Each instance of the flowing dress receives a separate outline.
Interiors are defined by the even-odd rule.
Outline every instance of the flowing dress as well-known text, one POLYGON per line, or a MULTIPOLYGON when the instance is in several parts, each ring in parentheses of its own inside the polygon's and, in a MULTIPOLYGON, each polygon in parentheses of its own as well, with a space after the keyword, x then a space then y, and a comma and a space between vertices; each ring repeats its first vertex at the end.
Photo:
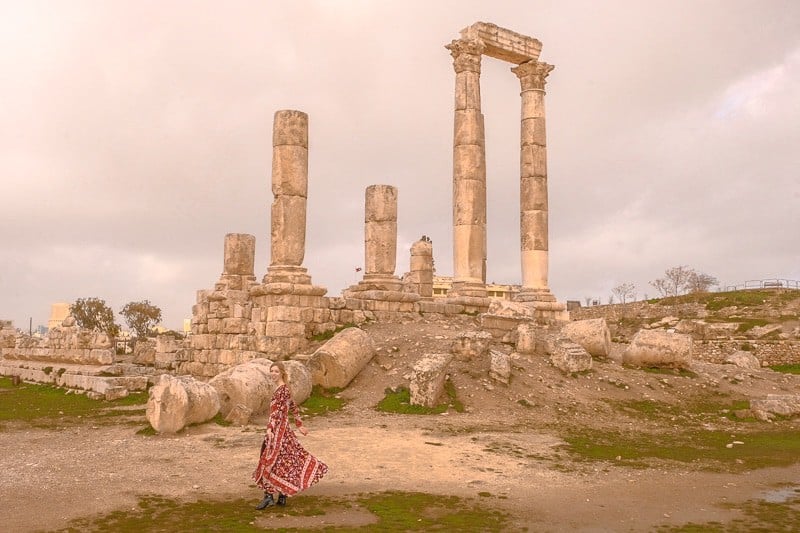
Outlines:
POLYGON ((317 482, 327 473, 328 467, 303 448, 289 424, 288 415, 291 409, 297 428, 302 425, 298 407, 292 399, 288 388, 285 384, 280 386, 274 391, 270 404, 270 415, 267 429, 272 431, 272 438, 265 437, 258 464, 253 474, 253 478, 257 486, 267 492, 278 492, 291 496, 309 487, 317 482))

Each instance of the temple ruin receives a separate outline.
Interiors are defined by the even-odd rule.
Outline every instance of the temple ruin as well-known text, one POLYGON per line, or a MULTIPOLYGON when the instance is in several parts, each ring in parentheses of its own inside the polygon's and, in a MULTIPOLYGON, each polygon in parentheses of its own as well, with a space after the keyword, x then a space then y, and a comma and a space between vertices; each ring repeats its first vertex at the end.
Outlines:
POLYGON ((486 289, 487 240, 486 235, 486 194, 487 186, 484 121, 481 109, 480 80, 482 55, 516 64, 511 70, 521 82, 520 191, 520 218, 522 287, 515 300, 532 304, 538 317, 550 320, 568 320, 566 305, 557 303, 548 286, 548 207, 544 91, 547 76, 554 67, 538 60, 542 44, 537 40, 488 23, 478 22, 462 30, 459 37, 446 46, 452 55, 455 74, 455 100, 453 154, 453 287, 449 295, 450 301, 484 308, 489 305, 486 289))
POLYGON ((480 21, 462 30, 460 38, 445 46, 451 53, 456 74, 453 153, 453 289, 446 299, 433 298, 433 245, 425 235, 410 247, 410 270, 402 278, 396 275, 399 189, 391 185, 370 185, 365 191, 364 224, 364 271, 362 280, 342 291, 341 297, 326 296, 327 289, 312 283, 312 277, 304 266, 308 194, 309 116, 299 110, 280 110, 275 113, 272 133, 270 262, 260 282, 256 276, 255 254, 256 236, 234 233, 224 236, 222 273, 212 288, 198 291, 191 318, 191 333, 185 340, 166 337, 137 343, 134 365, 116 365, 111 343, 78 331, 68 319, 54 321, 49 340, 35 341, 21 335, 12 345, 9 335, 4 336, 0 374, 9 375, 40 376, 35 364, 59 364, 58 377, 87 372, 70 365, 93 365, 92 375, 108 373, 109 364, 115 373, 145 376, 166 373, 209 379, 233 367, 255 360, 275 360, 301 356, 313 336, 369 321, 403 320, 428 315, 480 314, 481 325, 496 338, 502 338, 523 322, 556 325, 569 319, 564 305, 557 303, 548 286, 547 182, 544 101, 544 81, 553 67, 539 61, 540 41, 480 21), (522 96, 520 206, 522 285, 514 303, 489 298, 486 289, 486 174, 484 129, 480 95, 480 67, 483 54, 517 65, 511 69, 520 79, 522 96))

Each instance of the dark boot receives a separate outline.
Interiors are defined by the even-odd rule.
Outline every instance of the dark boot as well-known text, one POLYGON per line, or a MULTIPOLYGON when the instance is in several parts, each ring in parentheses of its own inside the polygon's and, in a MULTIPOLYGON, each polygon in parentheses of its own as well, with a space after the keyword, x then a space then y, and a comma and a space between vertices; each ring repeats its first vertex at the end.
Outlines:
POLYGON ((273 497, 271 493, 266 493, 262 501, 256 506, 256 510, 262 510, 268 507, 275 505, 273 497))
POLYGON ((279 496, 277 501, 277 505, 281 506, 285 506, 286 505, 287 497, 285 494, 279 493, 279 496))

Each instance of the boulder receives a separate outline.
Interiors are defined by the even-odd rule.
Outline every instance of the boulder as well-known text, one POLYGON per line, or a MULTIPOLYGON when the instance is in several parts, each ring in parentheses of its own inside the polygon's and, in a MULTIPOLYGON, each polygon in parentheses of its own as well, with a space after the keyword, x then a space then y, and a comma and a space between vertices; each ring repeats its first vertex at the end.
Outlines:
POLYGON ((776 415, 791 417, 800 415, 800 395, 780 395, 768 394, 765 399, 754 399, 750 401, 750 408, 755 417, 763 421, 769 421, 776 415))
POLYGON ((486 354, 492 341, 493 337, 490 333, 483 331, 469 331, 459 334, 452 344, 451 351, 457 360, 462 361, 470 361, 486 354))
POLYGON ((588 353, 586 349, 579 344, 563 339, 558 339, 550 345, 550 362, 558 369, 567 374, 585 371, 591 369, 592 365, 592 356, 588 353))
POLYGON ((165 374, 160 376, 158 382, 150 390, 149 397, 146 408, 146 417, 153 428, 160 433, 176 433, 188 425, 208 421, 218 413, 220 405, 217 391, 207 383, 196 380, 190 376, 173 376, 165 374))
POLYGON ((409 388, 410 394, 410 404, 433 408, 437 405, 443 392, 447 366, 453 358, 453 354, 438 353, 425 355, 413 365, 409 388))
POLYGON ((561 330, 561 335, 580 345, 591 355, 597 357, 608 357, 610 352, 611 338, 610 331, 604 318, 597 318, 595 319, 580 320, 566 323, 561 330))
POLYGON ((494 350, 490 350, 490 363, 489 374, 490 378, 505 384, 509 384, 511 373, 511 365, 509 356, 502 352, 494 350))
POLYGON ((692 338, 688 334, 672 333, 660 330, 640 330, 633 338, 630 344, 623 354, 623 363, 636 366, 672 367, 677 368, 687 367, 692 362, 692 338))
POLYGON ((517 326, 515 347, 517 352, 523 354, 534 354, 537 350, 537 333, 539 329, 534 324, 528 323, 522 323, 517 326))
POLYGON ((324 388, 344 388, 369 362, 375 354, 375 348, 368 334, 359 328, 351 327, 340 332, 314 352, 308 361, 308 367, 311 372, 313 385, 320 385, 324 388))
POLYGON ((725 357, 724 363, 747 369, 760 369, 761 365, 759 360, 752 353, 744 351, 737 351, 725 357))

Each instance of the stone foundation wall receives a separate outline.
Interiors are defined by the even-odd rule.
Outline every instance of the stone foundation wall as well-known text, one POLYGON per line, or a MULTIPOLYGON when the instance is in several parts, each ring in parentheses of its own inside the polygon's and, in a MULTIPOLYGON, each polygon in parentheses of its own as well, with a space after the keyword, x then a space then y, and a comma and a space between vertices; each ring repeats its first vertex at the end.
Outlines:
POLYGON ((115 362, 115 351, 111 341, 106 334, 79 328, 75 326, 65 326, 51 329, 46 338, 37 338, 26 335, 20 335, 15 338, 14 347, 2 347, 2 355, 4 359, 15 360, 88 365, 108 365, 115 362))
POLYGON ((694 340, 693 345, 693 354, 694 358, 702 361, 720 364, 724 362, 725 357, 744 348, 751 348, 749 352, 759 359, 763 366, 769 366, 785 364, 795 364, 800 363, 800 342, 794 341, 730 340, 716 340, 702 341, 694 340))

